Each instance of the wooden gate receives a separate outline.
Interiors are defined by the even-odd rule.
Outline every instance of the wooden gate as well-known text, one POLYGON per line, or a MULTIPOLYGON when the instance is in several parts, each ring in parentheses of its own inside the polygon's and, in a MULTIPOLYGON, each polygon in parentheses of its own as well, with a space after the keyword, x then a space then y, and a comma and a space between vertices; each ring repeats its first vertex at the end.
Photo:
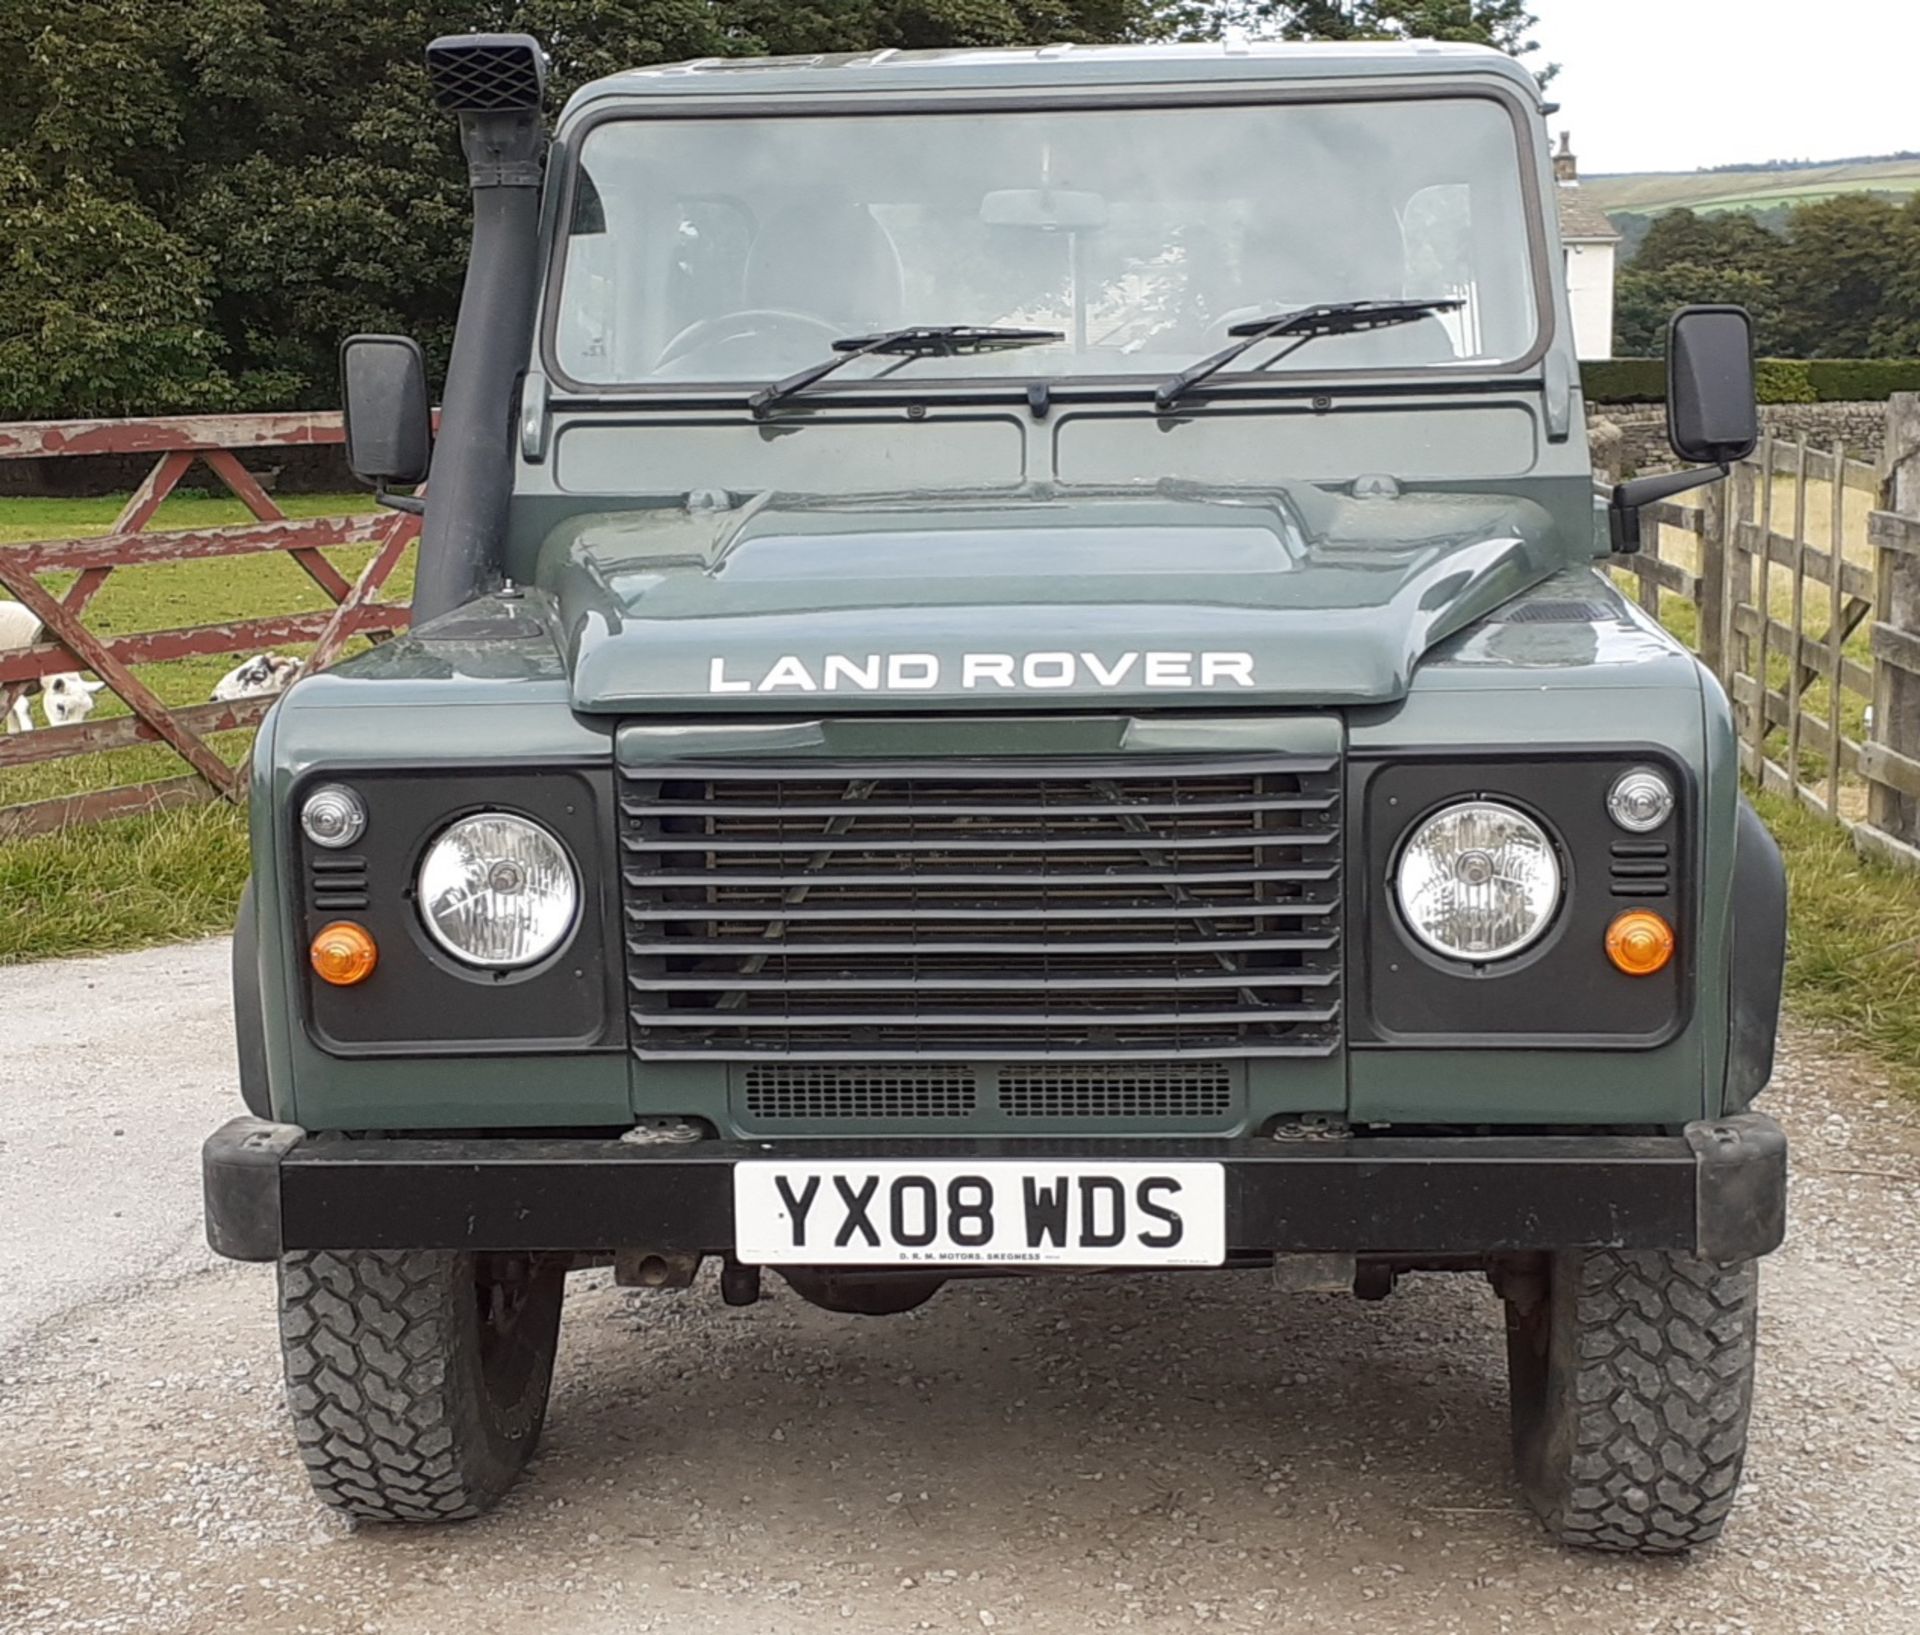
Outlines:
POLYGON ((171 747, 192 769, 184 776, 0 808, 0 837, 14 837, 123 814, 214 799, 244 800, 246 767, 231 768, 207 740, 215 733, 257 725, 271 698, 169 708, 133 672, 138 665, 198 656, 253 652, 282 643, 315 643, 301 673, 326 666, 354 635, 383 636, 406 626, 407 609, 374 601, 419 530, 418 518, 398 513, 289 519, 241 462, 237 451, 338 444, 344 440, 340 415, 315 413, 139 420, 0 424, 0 460, 154 454, 156 463, 104 536, 0 546, 0 585, 42 621, 44 639, 33 647, 0 649, 0 718, 27 682, 56 672, 91 669, 129 707, 130 716, 0 736, 0 769, 156 741, 171 747), (86 611, 112 574, 153 564, 284 551, 329 598, 332 608, 105 637, 86 628, 86 611), (193 530, 155 531, 147 526, 196 461, 245 506, 254 522, 193 530), (321 552, 335 546, 375 546, 367 568, 351 583, 321 552), (42 575, 75 574, 63 594, 45 588, 42 575))

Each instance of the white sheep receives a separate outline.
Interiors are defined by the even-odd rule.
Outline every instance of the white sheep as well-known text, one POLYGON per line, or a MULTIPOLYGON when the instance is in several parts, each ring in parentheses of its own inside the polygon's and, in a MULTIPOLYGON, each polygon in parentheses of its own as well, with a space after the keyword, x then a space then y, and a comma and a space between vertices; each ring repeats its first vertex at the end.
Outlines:
MULTIPOLYGON (((67 725, 83 720, 94 708, 94 695, 104 687, 104 682, 86 682, 78 672, 57 672, 27 684, 6 712, 6 727, 16 731, 28 731, 34 728, 29 704, 35 691, 43 694, 42 704, 49 726, 67 725)), ((43 631, 39 619, 18 601, 0 601, 0 651, 29 647, 37 643, 43 631)))
POLYGON ((94 696, 106 686, 102 681, 87 681, 76 672, 61 672, 45 676, 42 681, 42 706, 50 727, 77 723, 90 714, 94 706, 94 696))
MULTIPOLYGON (((39 619, 20 603, 8 600, 0 602, 0 651, 31 646, 37 641, 41 628, 39 619)), ((33 725, 29 707, 32 689, 30 685, 20 693, 6 712, 6 728, 18 731, 29 731, 33 725)))
POLYGON ((278 694, 288 686, 300 670, 301 661, 278 653, 264 652, 250 658, 223 677, 210 695, 213 702, 228 702, 278 694))

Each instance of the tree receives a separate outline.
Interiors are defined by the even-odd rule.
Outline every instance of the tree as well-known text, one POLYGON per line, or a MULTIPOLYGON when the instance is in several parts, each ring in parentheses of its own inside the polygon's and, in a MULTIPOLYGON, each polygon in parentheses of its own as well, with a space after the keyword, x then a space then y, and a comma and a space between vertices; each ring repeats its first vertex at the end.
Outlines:
MULTIPOLYGON (((1275 33, 1290 39, 1344 40, 1427 39, 1488 45, 1523 59, 1540 49, 1529 33, 1538 23, 1528 0, 1234 0, 1220 10, 1219 24, 1258 33, 1275 33)), ((1535 71, 1543 86, 1557 73, 1557 65, 1545 65, 1535 71)))
POLYGON ((1737 265, 1692 261, 1674 261, 1654 269, 1636 263, 1621 273, 1615 289, 1615 353, 1622 357, 1654 357, 1664 354, 1667 326, 1673 314, 1684 306, 1700 303, 1731 304, 1746 307, 1756 321, 1756 348, 1762 357, 1779 355, 1780 304, 1777 290, 1764 273, 1737 265))
POLYGON ((1783 303, 1783 341, 1792 356, 1869 357, 1896 355, 1895 344, 1915 345, 1920 339, 1914 307, 1899 296, 1920 274, 1920 218, 1912 207, 1902 208, 1872 195, 1843 195, 1799 207, 1789 221, 1789 247, 1779 280, 1783 303))
POLYGON ((1128 38, 1170 30, 1174 12, 1145 0, 458 0, 0 0, 0 59, 9 62, 8 96, 0 99, 0 417, 331 404, 338 339, 355 328, 389 327, 417 334, 437 361, 445 357, 462 274, 468 214, 464 173, 450 123, 431 114, 421 52, 436 34, 525 28, 552 50, 556 100, 590 78, 638 63, 698 56, 1128 38))

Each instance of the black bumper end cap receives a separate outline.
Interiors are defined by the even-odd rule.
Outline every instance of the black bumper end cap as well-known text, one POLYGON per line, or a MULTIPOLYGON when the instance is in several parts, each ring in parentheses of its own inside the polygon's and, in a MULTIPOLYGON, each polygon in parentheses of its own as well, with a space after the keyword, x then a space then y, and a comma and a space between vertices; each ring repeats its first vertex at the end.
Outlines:
POLYGON ((203 1145, 202 1160, 206 1235, 210 1248, 224 1257, 242 1261, 272 1262, 282 1254, 281 1165, 283 1158, 307 1137, 303 1127, 244 1116, 235 1118, 212 1134, 203 1145))
POLYGON ((1765 1256, 1781 1245, 1786 1229, 1787 1139, 1778 1123, 1766 1115, 1749 1112, 1687 1124, 1683 1134, 1696 1159, 1696 1253, 1703 1259, 1726 1264, 1765 1256))

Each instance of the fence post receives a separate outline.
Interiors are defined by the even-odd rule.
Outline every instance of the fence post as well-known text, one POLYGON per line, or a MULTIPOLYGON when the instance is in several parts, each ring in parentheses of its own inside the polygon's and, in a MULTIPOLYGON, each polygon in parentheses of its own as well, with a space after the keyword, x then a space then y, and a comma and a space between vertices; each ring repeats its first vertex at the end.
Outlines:
POLYGON ((1747 719, 1746 708, 1739 697, 1738 678, 1747 670, 1752 641, 1740 628, 1740 615, 1747 602, 1752 574, 1752 554, 1747 544, 1746 529, 1756 510, 1755 467, 1751 459, 1735 466, 1728 502, 1728 515, 1724 615, 1722 631, 1724 672, 1721 679, 1731 701, 1737 737, 1744 743, 1747 719))
MULTIPOLYGON (((1875 653, 1874 664, 1874 717, 1870 738, 1907 760, 1920 760, 1920 676, 1875 653)), ((1906 517, 1920 517, 1920 394, 1897 394, 1889 401, 1882 508, 1906 517)), ((1883 544, 1876 553, 1876 602, 1877 621, 1899 635, 1920 636, 1920 555, 1883 544)), ((1920 805, 1912 795, 1876 777, 1870 784, 1869 822, 1875 828, 1909 845, 1920 843, 1920 805)))
POLYGON ((1715 483, 1706 487, 1698 562, 1700 585, 1698 612, 1698 654, 1708 670, 1724 684, 1728 683, 1725 661, 1726 586, 1730 516, 1726 483, 1715 483))

